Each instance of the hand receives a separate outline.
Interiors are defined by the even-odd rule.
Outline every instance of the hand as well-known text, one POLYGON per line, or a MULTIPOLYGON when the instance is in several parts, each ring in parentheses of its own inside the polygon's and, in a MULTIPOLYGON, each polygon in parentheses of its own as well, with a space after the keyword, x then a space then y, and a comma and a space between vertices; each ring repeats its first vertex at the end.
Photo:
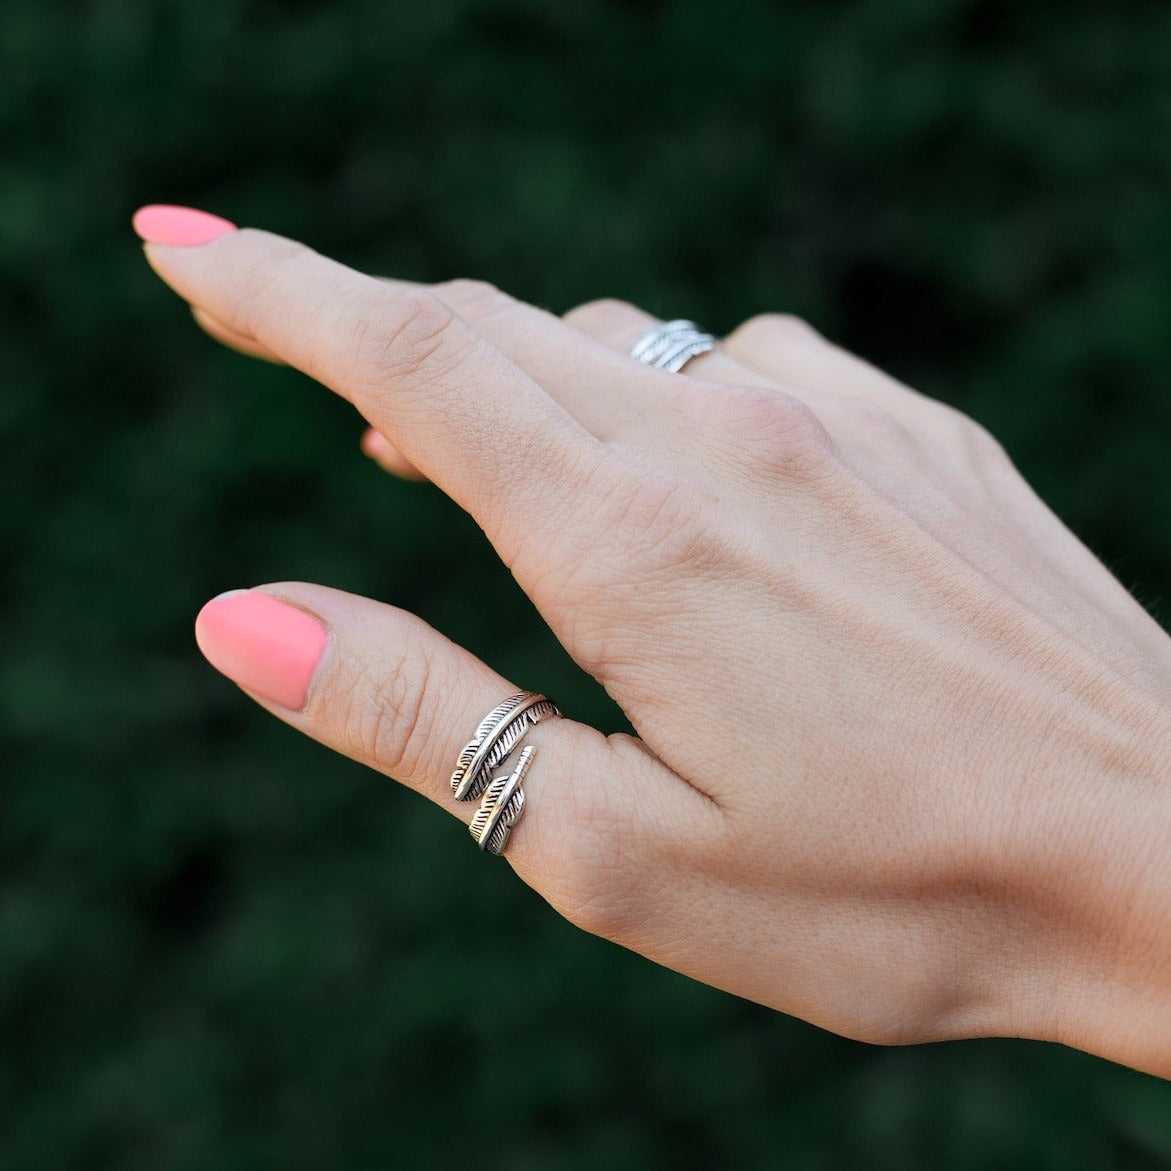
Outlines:
MULTIPOLYGON (((1056 1039, 1171 1077, 1171 998, 1166 707, 1171 651, 1162 630, 1031 492, 996 442, 968 417, 901 386, 788 318, 754 318, 680 377, 644 368, 624 352, 650 319, 619 302, 584 306, 561 320, 474 282, 424 287, 366 277, 269 233, 242 229, 196 247, 146 246, 149 262, 223 341, 291 363, 348 399, 393 446, 395 466, 426 476, 474 516, 563 644, 623 707, 639 737, 605 736, 570 720, 541 723, 525 742, 538 745, 526 814, 507 846, 513 869, 573 922, 697 978, 850 1036, 887 1043, 1002 1033, 1056 1039)), ((292 622, 267 622, 285 607, 212 601, 196 626, 205 653, 277 717, 470 819, 475 807, 453 803, 447 782, 457 753, 482 715, 517 687, 404 611, 320 586, 283 582, 261 592, 294 608, 292 622)))

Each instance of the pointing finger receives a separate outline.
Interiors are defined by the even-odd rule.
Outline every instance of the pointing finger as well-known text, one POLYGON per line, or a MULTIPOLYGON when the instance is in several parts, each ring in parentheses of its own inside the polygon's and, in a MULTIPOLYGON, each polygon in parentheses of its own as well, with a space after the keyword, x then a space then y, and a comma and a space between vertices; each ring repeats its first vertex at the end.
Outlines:
POLYGON ((191 307, 192 315, 198 325, 216 341, 247 356, 278 364, 284 364, 278 356, 254 339, 238 332, 218 320, 205 310, 196 305, 191 307))
MULTIPOLYGON (((275 363, 283 364, 273 353, 252 339, 234 331, 197 306, 192 308, 192 315, 199 326, 210 336, 224 345, 248 356, 275 363)), ((404 479, 424 479, 413 465, 408 462, 388 440, 373 428, 367 427, 361 438, 361 450, 369 457, 377 462, 385 470, 404 479)))
POLYGON ((183 297, 231 331, 256 343, 346 397, 416 467, 474 516, 510 563, 535 539, 547 542, 563 531, 583 486, 603 465, 602 445, 532 380, 428 290, 381 281, 334 262, 293 241, 253 229, 228 228, 212 240, 190 246, 147 243, 147 257, 157 273, 183 297))

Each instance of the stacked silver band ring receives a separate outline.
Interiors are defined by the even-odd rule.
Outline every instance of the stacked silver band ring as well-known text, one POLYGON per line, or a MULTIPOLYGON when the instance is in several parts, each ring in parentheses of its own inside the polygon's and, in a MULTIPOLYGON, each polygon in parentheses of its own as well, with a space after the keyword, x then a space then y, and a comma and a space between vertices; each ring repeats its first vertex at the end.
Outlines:
POLYGON ((451 780, 452 793, 459 802, 481 799, 481 804, 468 829, 482 849, 498 855, 503 851, 511 831, 523 813, 525 800, 522 784, 536 753, 534 746, 522 748, 514 768, 507 769, 508 760, 532 726, 549 717, 559 717, 561 713, 554 703, 543 695, 521 692, 502 702, 485 717, 459 755, 451 780))
POLYGON ((679 372, 691 359, 711 350, 717 344, 714 336, 699 329, 695 323, 683 318, 659 323, 650 328, 631 346, 630 355, 648 365, 675 373, 679 372))

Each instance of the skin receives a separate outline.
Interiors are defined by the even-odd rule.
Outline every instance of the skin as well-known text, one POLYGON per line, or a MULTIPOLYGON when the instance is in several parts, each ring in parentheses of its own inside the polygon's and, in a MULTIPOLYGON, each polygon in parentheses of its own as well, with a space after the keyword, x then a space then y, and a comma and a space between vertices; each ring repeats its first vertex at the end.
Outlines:
MULTIPOLYGON (((147 259, 215 338, 247 353, 292 364, 352 402, 372 427, 362 446, 390 471, 429 479, 474 516, 563 645, 619 702, 639 736, 608 736, 568 719, 538 725, 527 809, 505 853, 514 870, 574 923, 703 981, 855 1038, 886 1044, 1002 1034, 1055 1040, 1171 1078, 1171 792, 1168 766, 1171 639, 1029 489, 995 440, 971 419, 894 381, 789 317, 754 317, 679 376, 644 368, 625 352, 652 319, 623 302, 595 302, 558 319, 475 281, 424 287, 361 275, 284 238, 245 228, 195 248, 146 245, 147 259)), ((518 687, 408 613, 374 601, 309 583, 281 582, 262 589, 319 617, 330 636, 300 711, 252 697, 290 725, 433 799, 466 823, 476 808, 452 801, 448 780, 455 757, 482 715, 518 687)))

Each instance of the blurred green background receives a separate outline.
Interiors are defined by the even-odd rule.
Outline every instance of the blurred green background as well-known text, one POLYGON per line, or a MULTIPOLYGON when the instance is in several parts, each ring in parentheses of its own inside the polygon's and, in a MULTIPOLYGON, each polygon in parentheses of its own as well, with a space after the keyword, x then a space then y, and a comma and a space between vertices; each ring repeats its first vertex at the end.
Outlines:
POLYGON ((785 309, 989 426, 1055 510, 1157 614, 1171 582, 1171 8, 1164 4, 913 0, 854 2, 451 0, 304 2, 116 0, 60 4, 0 3, 0 407, 4 488, 0 535, 0 1169, 43 1169, 702 1168, 1171 1168, 1171 1086, 1059 1048, 1000 1040, 887 1051, 852 1043, 701 986, 569 928, 503 866, 478 855, 446 814, 298 735, 251 704, 198 656, 190 625, 202 602, 222 589, 288 579, 317 581, 410 607, 517 681, 555 693, 574 714, 615 728, 621 719, 543 628, 474 526, 431 488, 394 482, 358 453, 359 417, 303 377, 216 348, 145 267, 127 221, 142 202, 185 202, 282 232, 371 271, 427 280, 476 275, 555 311, 606 294, 725 330, 760 309, 785 309), (500 1016, 477 1007, 482 986, 501 997, 500 1016))

